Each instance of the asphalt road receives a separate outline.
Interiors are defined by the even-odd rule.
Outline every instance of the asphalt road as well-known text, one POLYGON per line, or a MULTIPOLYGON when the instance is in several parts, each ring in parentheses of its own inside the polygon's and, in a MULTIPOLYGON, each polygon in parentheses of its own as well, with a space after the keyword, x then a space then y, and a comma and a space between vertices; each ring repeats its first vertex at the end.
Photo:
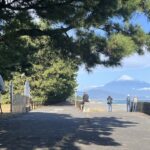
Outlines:
POLYGON ((56 106, 50 106, 42 107, 33 111, 29 113, 15 117, 7 118, 0 119, 0 150, 150 150, 150 116, 140 113, 114 112, 110 113, 106 112, 88 113, 84 113, 80 111, 72 105, 60 105, 56 106))

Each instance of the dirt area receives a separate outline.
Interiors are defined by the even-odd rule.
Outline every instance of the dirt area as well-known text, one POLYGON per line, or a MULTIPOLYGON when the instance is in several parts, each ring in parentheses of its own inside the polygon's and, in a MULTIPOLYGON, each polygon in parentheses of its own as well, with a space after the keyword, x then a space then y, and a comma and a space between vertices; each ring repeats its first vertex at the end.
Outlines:
POLYGON ((10 104, 2 104, 2 107, 3 113, 9 113, 10 111, 10 104))

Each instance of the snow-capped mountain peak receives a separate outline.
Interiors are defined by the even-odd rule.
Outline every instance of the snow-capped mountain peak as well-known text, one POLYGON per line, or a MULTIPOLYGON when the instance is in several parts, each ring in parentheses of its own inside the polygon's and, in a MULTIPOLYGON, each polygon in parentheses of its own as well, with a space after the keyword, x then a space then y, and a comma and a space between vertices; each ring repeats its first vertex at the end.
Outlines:
POLYGON ((116 80, 119 81, 133 81, 135 79, 132 77, 127 75, 123 75, 118 79, 116 80))
POLYGON ((126 99, 126 97, 129 93, 131 97, 137 95, 140 100, 149 99, 150 91, 150 83, 145 82, 137 80, 132 77, 127 75, 122 75, 118 80, 112 81, 108 83, 103 86, 97 87, 98 88, 93 88, 87 91, 89 95, 91 98, 100 99, 107 99, 108 95, 111 95, 114 99, 119 100, 126 99))

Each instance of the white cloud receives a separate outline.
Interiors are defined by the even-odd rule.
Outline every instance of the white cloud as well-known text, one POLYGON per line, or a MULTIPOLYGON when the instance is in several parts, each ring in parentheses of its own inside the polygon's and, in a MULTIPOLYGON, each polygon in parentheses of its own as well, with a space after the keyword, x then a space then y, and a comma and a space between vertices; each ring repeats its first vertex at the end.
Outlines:
MULTIPOLYGON (((125 70, 141 69, 146 68, 150 68, 150 52, 146 52, 144 53, 146 54, 142 55, 135 54, 129 57, 124 58, 121 63, 122 65, 123 66, 113 67, 107 67, 109 68, 102 66, 96 66, 96 67, 92 69, 92 74, 99 73, 101 73, 103 71, 113 72, 120 71, 118 72, 125 70)), ((83 65, 82 66, 79 71, 81 75, 82 73, 83 75, 88 74, 83 65)), ((89 75, 91 75, 90 72, 89 75)))
POLYGON ((89 89, 94 88, 98 88, 96 87, 104 86, 102 85, 98 86, 96 85, 92 85, 88 87, 89 89))
POLYGON ((135 79, 130 76, 126 75, 122 75, 118 80, 118 81, 122 80, 126 80, 124 81, 128 80, 130 81, 133 80, 135 79))
POLYGON ((91 85, 87 86, 89 85, 85 86, 81 86, 83 87, 78 86, 78 89, 82 91, 84 91, 97 88, 105 86, 102 84, 100 85, 91 85))
MULTIPOLYGON (((122 75, 127 75, 128 74, 132 76, 137 80, 141 80, 143 81, 150 82, 150 80, 148 77, 149 73, 148 71, 150 68, 150 52, 145 52, 145 55, 140 56, 137 54, 135 54, 122 60, 122 66, 114 67, 110 67, 108 68, 100 65, 93 68, 91 73, 88 73, 85 69, 83 65, 80 68, 78 74, 77 80, 79 84, 78 90, 79 89, 86 89, 88 86, 88 88, 92 85, 98 85, 105 84, 114 80, 116 80, 122 75)), ((132 77, 123 77, 123 79, 132 79, 132 77)))
POLYGON ((150 52, 146 52, 144 53, 146 54, 142 55, 135 54, 129 57, 125 58, 122 60, 122 64, 123 68, 136 68, 134 69, 139 68, 144 68, 142 67, 146 68, 150 67, 150 52))
POLYGON ((136 90, 143 91, 150 91, 150 87, 146 87, 142 88, 136 90))

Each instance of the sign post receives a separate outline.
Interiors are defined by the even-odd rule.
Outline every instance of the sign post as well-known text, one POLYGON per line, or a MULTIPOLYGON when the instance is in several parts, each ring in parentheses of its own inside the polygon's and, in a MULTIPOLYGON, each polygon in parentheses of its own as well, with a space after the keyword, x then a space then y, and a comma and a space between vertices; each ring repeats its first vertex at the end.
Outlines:
POLYGON ((9 87, 10 101, 10 112, 14 111, 13 110, 13 83, 14 82, 10 81, 9 87))

